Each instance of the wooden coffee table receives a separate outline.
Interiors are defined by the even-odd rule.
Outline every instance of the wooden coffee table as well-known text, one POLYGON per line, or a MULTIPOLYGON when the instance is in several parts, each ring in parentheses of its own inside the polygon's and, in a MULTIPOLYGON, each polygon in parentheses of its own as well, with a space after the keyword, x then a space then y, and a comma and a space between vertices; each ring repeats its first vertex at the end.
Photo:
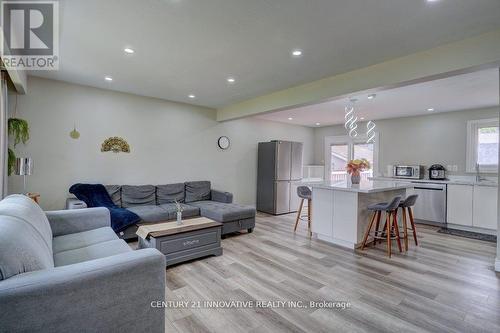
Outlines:
POLYGON ((165 222, 153 224, 146 224, 140 225, 137 231, 139 248, 156 248, 165 255, 167 266, 202 257, 213 255, 217 256, 222 255, 221 239, 222 223, 203 217, 183 220, 183 224, 178 226, 176 222, 165 222))

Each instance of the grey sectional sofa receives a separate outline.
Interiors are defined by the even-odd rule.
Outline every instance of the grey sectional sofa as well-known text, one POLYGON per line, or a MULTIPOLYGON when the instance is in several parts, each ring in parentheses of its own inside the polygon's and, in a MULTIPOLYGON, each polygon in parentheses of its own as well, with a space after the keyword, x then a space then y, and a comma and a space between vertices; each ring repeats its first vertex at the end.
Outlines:
POLYGON ((119 239, 110 227, 110 216, 107 208, 96 208, 48 212, 44 213, 39 206, 26 196, 13 194, 0 202, 0 332, 164 332, 165 309, 150 306, 153 302, 165 300, 165 256, 155 249, 132 250, 123 240, 119 239))
MULTIPOLYGON (((233 203, 233 195, 228 192, 224 192, 212 189, 210 181, 195 181, 164 185, 142 185, 138 186, 124 185, 109 185, 105 186, 113 201, 117 206, 125 208, 135 213, 146 223, 154 223, 176 219, 176 207, 174 201, 180 202, 184 210, 182 214, 186 218, 200 216, 208 217, 223 224, 222 235, 242 230, 252 232, 255 225, 255 208, 251 206, 246 206, 233 203)), ((120 238, 127 239, 136 238, 137 226, 131 226, 119 234, 120 238)))

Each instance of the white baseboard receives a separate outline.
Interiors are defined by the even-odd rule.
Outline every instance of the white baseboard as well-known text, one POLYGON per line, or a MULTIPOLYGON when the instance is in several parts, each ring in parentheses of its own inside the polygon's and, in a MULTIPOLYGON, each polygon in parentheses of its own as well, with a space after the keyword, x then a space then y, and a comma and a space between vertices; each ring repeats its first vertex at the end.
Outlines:
POLYGON ((317 239, 343 247, 351 249, 353 249, 353 250, 357 248, 357 244, 347 241, 338 239, 320 234, 315 234, 317 235, 317 239))
POLYGON ((495 271, 500 272, 500 258, 496 258, 495 263, 495 271))
POLYGON ((492 229, 486 229, 482 228, 465 226, 448 223, 446 226, 447 227, 451 229, 456 229, 460 230, 473 232, 491 235, 497 235, 497 231, 492 229))

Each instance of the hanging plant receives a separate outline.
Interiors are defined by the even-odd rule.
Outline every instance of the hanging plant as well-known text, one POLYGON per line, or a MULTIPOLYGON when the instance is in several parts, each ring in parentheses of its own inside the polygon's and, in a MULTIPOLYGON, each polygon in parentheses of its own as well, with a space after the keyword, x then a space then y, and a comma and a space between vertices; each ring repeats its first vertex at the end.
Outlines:
POLYGON ((14 147, 21 142, 24 144, 29 140, 29 126, 26 120, 17 118, 11 118, 9 119, 8 120, 8 132, 14 139, 14 147))
POLYGON ((13 150, 9 148, 8 151, 8 176, 12 175, 13 171, 14 172, 16 161, 16 156, 13 150))
MULTIPOLYGON (((17 144, 21 143, 26 144, 30 137, 29 132, 29 126, 27 121, 23 119, 17 118, 17 108, 18 96, 16 93, 15 102, 14 112, 12 118, 8 119, 8 133, 11 138, 13 138, 13 148, 15 148, 17 144)), ((13 149, 9 148, 8 151, 8 174, 9 176, 13 174, 15 170, 16 162, 16 155, 13 149)))

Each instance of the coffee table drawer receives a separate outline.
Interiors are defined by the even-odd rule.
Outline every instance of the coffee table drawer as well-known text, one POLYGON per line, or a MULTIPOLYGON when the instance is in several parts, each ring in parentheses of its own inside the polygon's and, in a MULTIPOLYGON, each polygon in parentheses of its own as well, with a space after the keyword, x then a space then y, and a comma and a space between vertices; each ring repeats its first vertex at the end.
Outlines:
POLYGON ((181 234, 174 238, 173 237, 166 239, 160 240, 159 249, 164 254, 176 252, 199 247, 211 244, 218 243, 220 238, 219 228, 202 233, 199 233, 192 235, 181 234))
POLYGON ((138 242, 138 248, 154 248, 165 254, 166 263, 167 267, 176 264, 203 257, 212 255, 217 256, 222 255, 223 251, 221 244, 221 240, 222 224, 209 219, 203 218, 207 223, 197 224, 187 221, 185 225, 180 226, 176 232, 172 232, 156 236, 150 235, 145 238, 139 237, 138 242), (204 227, 208 224, 211 226, 204 227))

